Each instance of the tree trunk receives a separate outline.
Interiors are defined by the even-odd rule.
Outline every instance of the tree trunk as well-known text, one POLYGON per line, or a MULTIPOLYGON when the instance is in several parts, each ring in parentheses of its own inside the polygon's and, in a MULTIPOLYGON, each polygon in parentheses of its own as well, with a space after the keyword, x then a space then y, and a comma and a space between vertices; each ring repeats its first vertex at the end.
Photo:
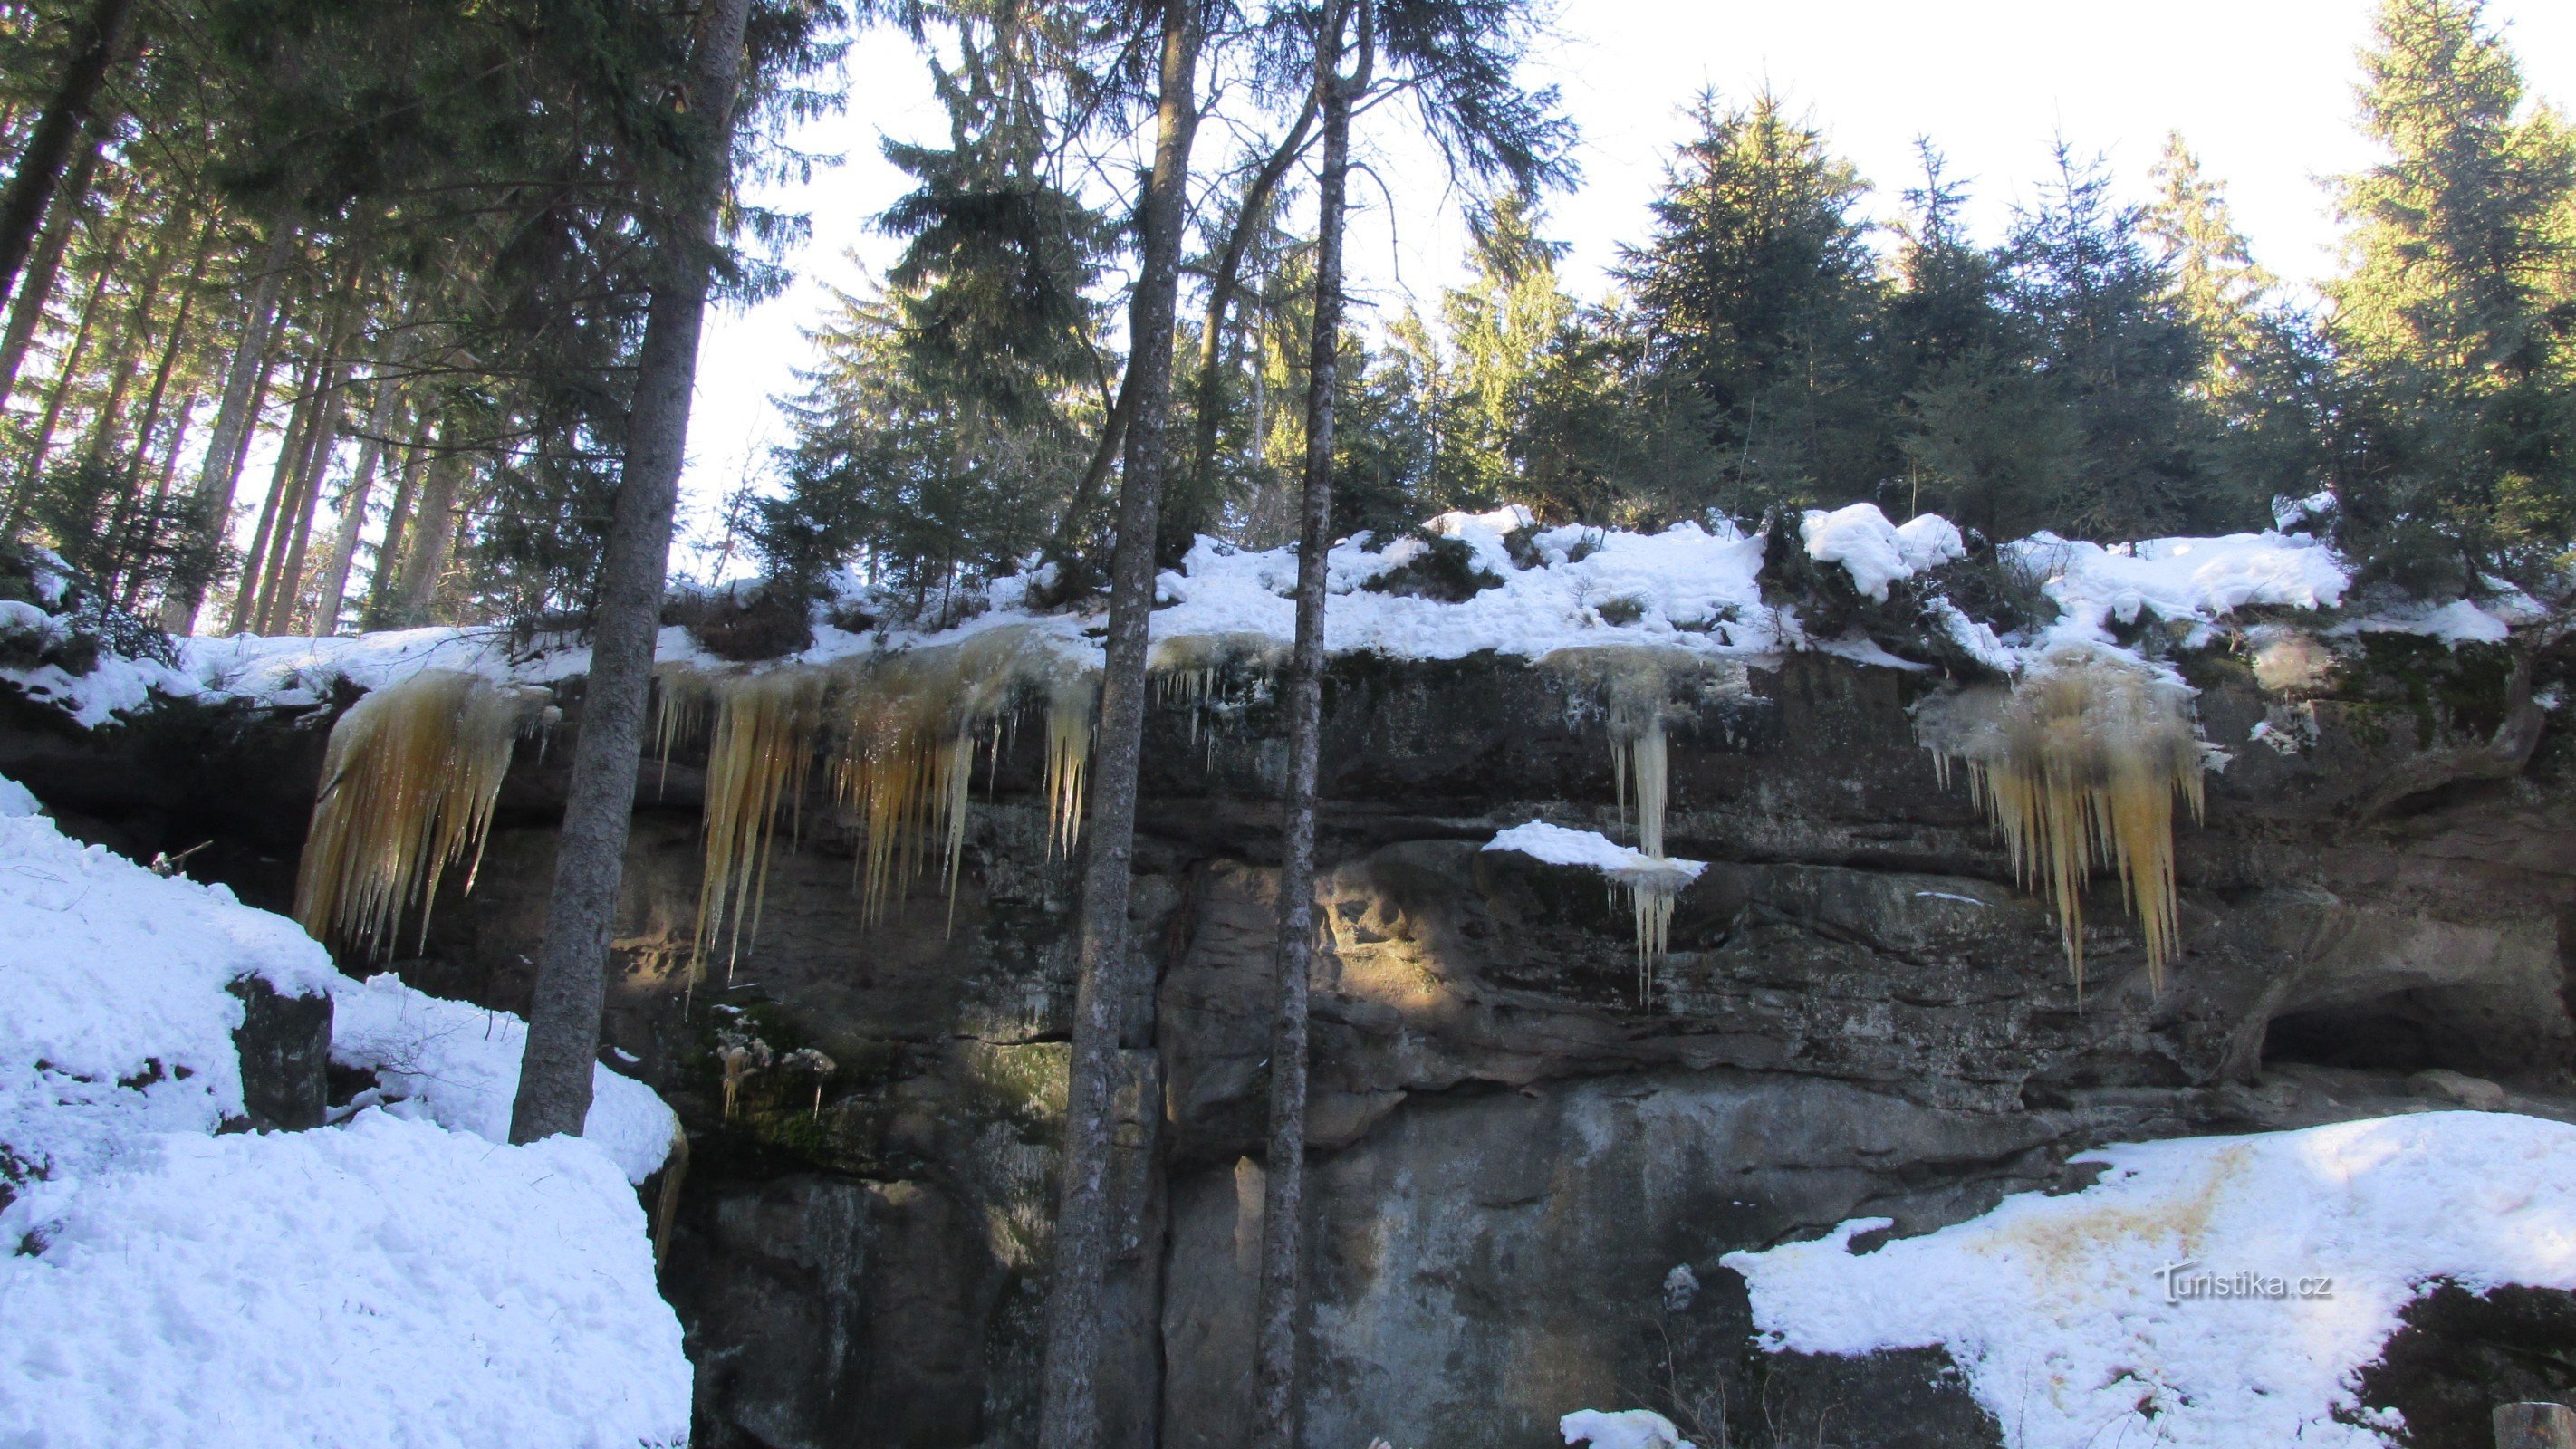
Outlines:
POLYGON ((192 221, 185 210, 163 222, 115 341, 108 347, 110 387, 92 419, 90 439, 84 450, 89 458, 104 461, 122 444, 125 406, 151 339, 152 314, 169 273, 176 245, 192 221))
MULTIPOLYGON (((1194 441, 1189 473, 1194 497, 1204 504, 1216 496, 1215 466, 1222 412, 1221 342, 1230 310, 1240 288, 1241 266, 1253 238, 1269 211, 1269 199, 1306 147, 1308 131, 1318 111, 1318 93, 1310 92, 1306 105, 1246 188, 1240 211, 1224 245, 1211 283, 1200 344, 1194 441)), ((1198 520, 1181 521, 1194 530, 1198 520)), ((1188 540, 1177 540, 1185 550, 1188 540)))
POLYGON ((383 438, 392 421, 397 389, 390 378, 380 375, 374 380, 377 393, 364 426, 365 434, 352 478, 337 507, 339 521, 329 562, 324 573, 309 631, 317 635, 335 634, 346 597, 348 580, 383 450, 383 438))
POLYGON ((364 628, 386 627, 396 603, 395 587, 400 579, 405 539, 414 509, 419 482, 429 454, 427 418, 415 419, 420 431, 408 449, 400 472, 383 539, 377 548, 371 569, 368 598, 362 618, 364 628))
MULTIPOLYGON (((321 408, 307 443, 288 518, 282 521, 275 559, 263 587, 256 631, 270 636, 284 633, 298 601, 318 497, 339 438, 342 396, 339 384, 325 387, 321 408)), ((345 363, 338 374, 345 377, 345 363)))
POLYGON ((1079 934, 1079 964, 1047 1329, 1040 1436, 1041 1449, 1091 1449, 1101 1433, 1094 1384, 1099 1363, 1106 1248, 1105 1192, 1120 1013, 1131 997, 1127 928, 1158 510, 1167 463, 1173 344, 1190 156, 1198 115, 1193 86, 1203 31, 1199 0, 1165 0, 1162 17, 1155 158, 1139 211, 1141 253, 1130 318, 1134 410, 1127 424, 1104 670, 1079 934))
MULTIPOLYGON (((152 520, 153 535, 150 541, 157 544, 163 536, 167 520, 163 516, 163 509, 175 479, 180 452, 183 447, 197 397, 190 393, 173 415, 169 436, 151 494, 146 517, 152 520)), ((138 610, 143 584, 139 576, 130 580, 119 603, 130 613, 138 610)))
POLYGON ((147 394, 145 406, 135 434, 135 447, 126 478, 129 490, 139 481, 171 380, 184 347, 193 308, 211 253, 216 227, 214 218, 209 217, 200 234, 192 266, 181 288, 180 301, 147 394))
POLYGON ((259 597, 278 530, 296 484, 300 481, 305 450, 320 400, 318 384, 322 360, 317 356, 307 361, 299 377, 296 403, 292 410, 250 546, 244 559, 227 626, 227 633, 240 633, 252 629, 257 618, 259 597))
POLYGON ((592 628, 592 657, 511 1128, 514 1143, 583 1130, 589 1108, 605 982, 606 960, 642 750, 642 736, 721 200, 729 179, 733 112, 750 0, 710 0, 689 69, 697 128, 653 259, 654 279, 638 364, 623 473, 613 504, 592 628))
POLYGON ((452 427, 444 429, 426 464, 426 475, 408 531, 412 540, 398 576, 397 590, 389 612, 389 624, 400 629, 428 624, 436 586, 445 569, 465 464, 464 454, 445 448, 452 427))
POLYGON ((1368 0, 1328 0, 1316 42, 1317 83, 1323 105, 1323 135, 1294 650, 1285 700, 1289 734, 1275 964, 1276 1007, 1270 1054, 1270 1106, 1257 1337, 1255 1449, 1293 1449, 1297 1435, 1297 1337, 1301 1290, 1308 1056, 1308 984, 1315 934, 1314 875, 1321 694, 1342 294, 1350 119, 1353 100, 1370 83, 1373 29, 1368 0), (1360 51, 1351 78, 1341 75, 1344 32, 1356 8, 1360 51))
POLYGON ((97 318, 97 314, 125 227, 121 220, 112 224, 98 267, 80 311, 73 339, 64 353, 41 418, 6 510, 0 510, 0 533, 14 529, 18 515, 41 484, 53 437, 65 410, 97 318))
POLYGON ((5 333, 0 335, 0 407, 15 393, 15 384, 49 304, 63 258, 76 229, 99 162, 103 141, 100 128, 93 126, 84 131, 85 142, 53 200, 23 282, 10 307, 5 333))
MULTIPOLYGON (((277 323, 288 259, 300 228, 282 220, 275 223, 245 308, 243 328, 227 366, 225 381, 197 486, 209 526, 220 540, 229 530, 232 504, 242 461, 271 368, 270 340, 277 323)), ((162 624, 172 634, 192 633, 203 598, 202 586, 183 590, 166 602, 162 624)))
POLYGON ((7 188, 0 192, 0 294, 13 288, 28 257, 38 226, 82 131, 86 129, 102 83, 122 44, 136 0, 99 0, 74 33, 74 47, 62 79, 35 126, 7 188))
POLYGON ((350 325, 338 329, 334 349, 342 354, 330 367, 297 493, 293 524, 280 551, 284 559, 266 586, 259 631, 268 635, 286 633, 300 599, 302 581, 317 502, 339 439, 348 383, 354 369, 354 359, 346 354, 350 325))

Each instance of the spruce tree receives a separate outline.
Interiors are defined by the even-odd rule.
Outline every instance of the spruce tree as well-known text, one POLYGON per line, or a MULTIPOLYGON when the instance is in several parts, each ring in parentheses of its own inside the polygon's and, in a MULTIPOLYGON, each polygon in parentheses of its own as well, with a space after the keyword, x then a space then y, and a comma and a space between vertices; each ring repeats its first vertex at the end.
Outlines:
POLYGON ((2362 126, 2387 154, 2380 164, 2340 181, 2340 212, 2350 224, 2351 269, 2329 286, 2332 337, 2353 368, 2368 461, 2342 484, 2346 539, 2379 569, 2426 589, 2474 589, 2488 570, 2535 580, 2576 532, 2576 353, 2566 338, 2576 313, 2576 135, 2554 110, 2526 104, 2518 63, 2476 0, 2384 0, 2364 63, 2362 126))

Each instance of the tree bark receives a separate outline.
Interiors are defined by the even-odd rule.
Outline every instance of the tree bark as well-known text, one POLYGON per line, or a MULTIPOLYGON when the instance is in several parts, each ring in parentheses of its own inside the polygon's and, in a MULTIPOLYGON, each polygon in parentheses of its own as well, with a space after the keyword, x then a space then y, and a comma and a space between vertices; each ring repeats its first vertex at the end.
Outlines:
POLYGON ((319 379, 322 360, 318 355, 306 362, 298 380, 297 400, 292 410, 250 546, 245 556, 227 624, 227 633, 240 633, 252 628, 257 618, 258 599, 279 528, 295 486, 300 481, 305 450, 319 403, 319 379))
POLYGON ((1352 103, 1369 83, 1374 35, 1368 0, 1328 0, 1316 40, 1317 85, 1323 108, 1323 154, 1318 187, 1318 226, 1294 648, 1285 701, 1289 732, 1275 962, 1275 1013, 1270 1055, 1270 1094, 1256 1360, 1255 1449, 1293 1449, 1297 1436, 1297 1339, 1301 1292, 1308 1058, 1309 971, 1315 937, 1314 876, 1321 694, 1343 284, 1343 255, 1352 103), (1345 32, 1356 8, 1359 55, 1350 78, 1341 73, 1345 32))
MULTIPOLYGON (((282 220, 275 223, 245 306, 243 328, 230 360, 197 487, 209 526, 220 540, 229 530, 233 500, 242 461, 271 366, 270 341, 277 322, 287 264, 300 227, 282 220)), ((166 602, 162 624, 172 634, 192 633, 203 598, 202 586, 184 590, 166 602)))
POLYGON ((1189 475, 1195 497, 1204 502, 1216 495, 1215 464, 1220 431, 1222 398, 1221 343, 1230 309, 1240 289, 1241 266, 1254 235, 1269 210, 1269 199, 1304 150, 1318 107, 1320 92, 1311 92, 1304 108, 1246 188, 1241 208, 1214 269, 1200 343, 1193 445, 1189 475))
POLYGON ((54 434, 67 405, 70 389, 76 383, 97 318, 127 228, 121 218, 111 223, 77 321, 73 338, 65 350, 29 454, 21 492, 41 475, 54 434))
POLYGON ((167 390, 187 339, 187 332, 198 290, 211 256, 216 224, 211 216, 202 228, 191 268, 181 287, 180 301, 147 394, 145 406, 135 434, 135 446, 126 478, 130 490, 140 479, 167 394, 167 390))
POLYGON ((384 536, 376 551, 371 569, 367 604, 362 617, 364 628, 386 628, 396 601, 395 588, 400 578, 405 544, 421 476, 429 455, 428 421, 425 417, 414 420, 419 430, 405 456, 390 509, 384 536))
POLYGON ((1165 0, 1162 16, 1155 157, 1139 210, 1139 269, 1129 317, 1134 408, 1126 429, 1090 822, 1088 826, 1065 1136, 1048 1311, 1040 1433, 1041 1449, 1090 1449, 1101 1435, 1096 1395, 1106 1251, 1105 1194, 1120 1010, 1132 994, 1127 928, 1158 510, 1167 461, 1173 347, 1190 156, 1198 118, 1194 86, 1203 28, 1199 0, 1165 0))
POLYGON ((5 333, 0 335, 0 407, 15 393, 15 384, 49 304, 59 271, 95 175, 104 141, 100 128, 93 126, 84 131, 85 142, 54 197, 25 277, 10 307, 5 333))
POLYGON ((82 130, 86 129, 104 78, 124 43, 125 32, 135 8, 135 0, 98 0, 74 35, 74 48, 62 79, 35 126, 7 188, 0 192, 0 294, 12 290, 27 259, 37 230, 82 130))
POLYGON ((347 342, 356 325, 354 305, 345 309, 341 325, 335 328, 331 345, 336 358, 330 363, 296 492, 292 526, 281 539, 281 559, 264 588, 258 631, 277 635, 287 631, 298 602, 314 516, 321 488, 342 433, 346 391, 355 366, 347 342))
POLYGON ((446 450, 448 428, 443 428, 439 443, 432 448, 409 528, 410 546, 403 560, 388 621, 395 628, 411 628, 429 623, 436 586, 445 569, 465 464, 464 455, 446 450))
POLYGON ((653 263, 655 274, 638 364, 623 473, 614 501, 592 628, 592 657, 511 1129, 514 1143, 583 1130, 588 1112, 605 984, 606 959, 642 752, 643 728, 721 201, 730 173, 732 122, 749 0, 710 0, 689 70, 697 124, 653 263))
POLYGON ((390 378, 379 375, 375 381, 377 393, 364 426, 365 435, 349 486, 338 503, 338 523, 332 552, 321 583, 309 629, 316 635, 337 634, 340 613, 346 599, 348 580, 383 451, 382 440, 391 423, 398 390, 390 378))
POLYGON ((152 315, 170 271, 175 248, 193 220, 184 206, 179 215, 167 219, 160 229, 116 338, 108 347, 110 387, 93 418, 86 455, 104 462, 122 444, 126 403, 151 340, 152 315))

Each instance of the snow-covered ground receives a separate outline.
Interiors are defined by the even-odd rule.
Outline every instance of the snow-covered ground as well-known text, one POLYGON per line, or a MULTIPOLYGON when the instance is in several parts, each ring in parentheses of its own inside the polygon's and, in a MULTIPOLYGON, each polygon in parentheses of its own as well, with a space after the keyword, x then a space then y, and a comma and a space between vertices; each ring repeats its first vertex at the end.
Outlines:
POLYGON ((516 1019, 413 993, 389 977, 350 981, 292 921, 239 905, 225 889, 158 877, 129 860, 64 838, 21 786, 0 780, 0 1199, 0 1443, 30 1449, 275 1449, 279 1446, 617 1446, 685 1443, 691 1382, 675 1316, 658 1295, 643 1214, 631 1185, 660 1164, 677 1123, 650 1090, 602 1069, 588 1137, 508 1147, 505 1127, 523 1029, 516 1019), (380 1088, 339 1126, 300 1133, 216 1135, 245 1105, 232 1034, 244 1011, 227 984, 254 975, 284 995, 332 994, 338 1064, 379 1070, 380 1088))
MULTIPOLYGON (((1426 522, 1425 532, 1464 544, 1476 569, 1500 582, 1458 603, 1369 589, 1369 583, 1419 560, 1432 546, 1418 535, 1380 541, 1363 534, 1334 547, 1329 562, 1328 650, 1452 660, 1485 651, 1533 660, 1558 649, 1628 645, 1768 662, 1793 649, 1817 649, 1879 666, 1915 668, 1864 638, 1810 639, 1792 608, 1772 608, 1761 595, 1764 536, 1684 521, 1656 535, 1568 526, 1533 531, 1527 510, 1515 505, 1484 514, 1448 513, 1426 522)), ((1931 612, 1969 654, 2006 671, 2070 644, 2116 649, 2109 626, 2146 615, 2189 626, 2186 648, 2208 645, 2235 610, 2261 605, 2334 612, 2350 590, 2351 570, 2329 545, 2305 534, 2272 531, 2108 546, 2041 535, 2004 545, 2063 611, 2054 624, 2008 637, 1937 598, 1931 612)), ((588 649, 563 638, 521 643, 500 627, 412 629, 352 637, 198 637, 180 640, 178 667, 115 657, 77 678, 52 665, 0 675, 94 726, 144 706, 153 694, 287 706, 319 704, 342 679, 366 690, 426 668, 460 669, 526 684, 548 684, 586 671, 588 649)), ((1202 537, 1179 568, 1159 576, 1155 641, 1233 636, 1285 643, 1293 637, 1293 550, 1248 551, 1202 537)), ((1805 514, 1799 535, 1810 558, 1846 570, 1859 593, 1884 601, 1893 582, 1919 577, 1965 555, 1960 530, 1935 514, 1894 525, 1873 504, 1805 514)), ((823 623, 798 661, 816 664, 869 651, 947 645, 996 628, 1016 627, 1077 665, 1099 663, 1098 613, 1035 613, 1025 604, 1034 580, 1014 575, 983 589, 983 611, 950 629, 848 631, 823 623)), ((2389 606, 2331 623, 2328 633, 2408 632, 2459 644, 2494 640, 2541 613, 2538 605, 2499 586, 2494 599, 2389 606)), ((660 660, 720 667, 677 625, 661 632, 660 660)), ((854 582, 844 589, 850 603, 873 602, 854 582)))
POLYGON ((1774 1349, 1850 1355, 1895 1348, 1946 1346, 2014 1449, 2079 1449, 2129 1441, 2229 1449, 2252 1445, 2383 1446, 2392 1423, 2362 1426, 2349 1374, 2376 1358, 2406 1305, 2434 1278, 2482 1291, 2505 1283, 2576 1290, 2576 1126, 2501 1113, 2443 1112, 2355 1122, 2300 1131, 2116 1146, 2078 1159, 2106 1164, 2095 1186, 2065 1196, 2018 1195, 1973 1221, 1855 1254, 1850 1240, 1889 1221, 1855 1219, 1819 1240, 1724 1259, 1748 1278, 1756 1322, 1774 1349))

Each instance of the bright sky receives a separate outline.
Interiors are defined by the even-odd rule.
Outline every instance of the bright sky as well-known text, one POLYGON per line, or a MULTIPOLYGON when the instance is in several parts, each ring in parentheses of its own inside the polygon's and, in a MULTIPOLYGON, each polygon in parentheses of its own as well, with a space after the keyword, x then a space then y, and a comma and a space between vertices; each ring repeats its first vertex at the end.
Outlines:
MULTIPOLYGON (((1810 6, 1677 0, 1566 0, 1535 78, 1558 85, 1582 133, 1580 191, 1552 202, 1545 230, 1573 247, 1565 269, 1571 291, 1597 296, 1622 242, 1642 241, 1668 155, 1689 130, 1685 108, 1706 87, 1737 98, 1766 84, 1811 116, 1878 190, 1881 215, 1914 180, 1913 139, 1928 134, 1974 189, 1973 217, 1990 238, 2048 170, 2053 137, 2108 156, 2123 187, 2140 194, 2167 132, 2179 130, 2221 181, 2260 261, 2293 281, 2311 281, 2333 270, 2334 221, 2319 178, 2360 168, 2372 157, 2353 127, 2356 53, 2366 40, 2374 0, 2161 0, 2161 4, 2079 5, 2053 0, 1848 0, 1810 6)), ((772 200, 810 213, 814 239, 792 260, 802 280, 774 301, 710 318, 691 439, 687 525, 703 531, 713 500, 765 461, 786 432, 768 399, 791 390, 829 286, 856 287, 896 251, 868 222, 903 190, 905 178, 878 158, 879 136, 943 141, 946 123, 908 50, 882 36, 853 49, 848 112, 805 132, 801 144, 850 159, 772 200)), ((1458 281, 1465 235, 1454 194, 1394 110, 1360 141, 1386 183, 1356 182, 1352 268, 1360 295, 1388 314, 1458 281)), ((2563 0, 2491 0, 2537 97, 2576 106, 2576 7, 2563 0)))

